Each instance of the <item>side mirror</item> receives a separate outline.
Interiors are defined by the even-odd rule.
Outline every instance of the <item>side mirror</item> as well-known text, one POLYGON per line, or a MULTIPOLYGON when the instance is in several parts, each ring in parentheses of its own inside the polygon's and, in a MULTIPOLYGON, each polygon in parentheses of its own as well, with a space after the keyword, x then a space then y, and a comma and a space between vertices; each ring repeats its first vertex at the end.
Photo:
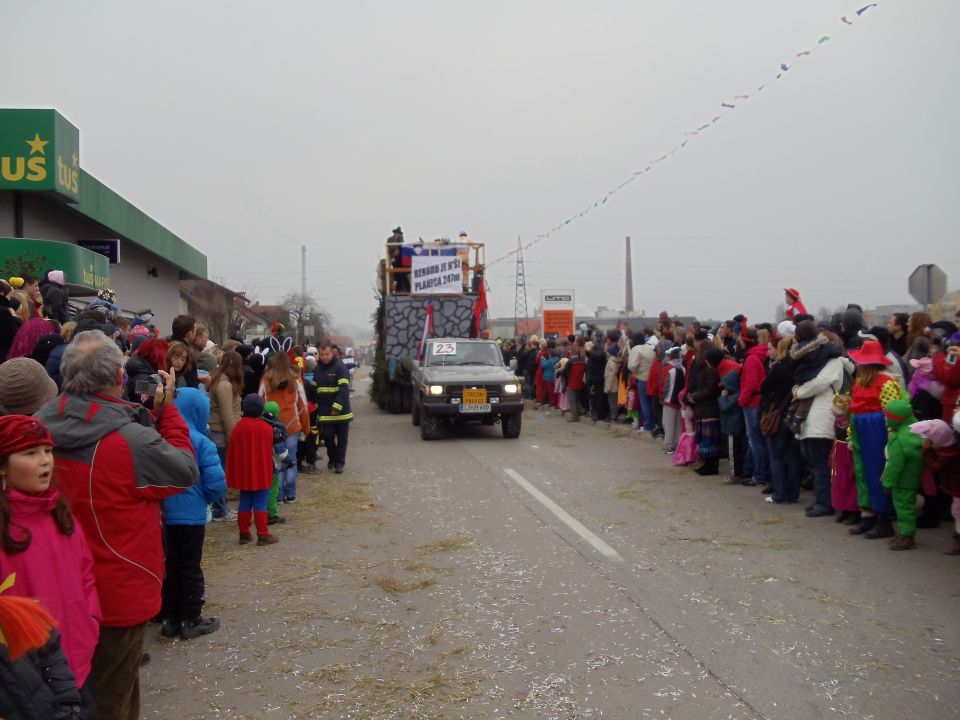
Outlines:
POLYGON ((517 370, 518 364, 517 360, 516 358, 512 358, 509 362, 509 366, 510 370, 515 371, 517 370))

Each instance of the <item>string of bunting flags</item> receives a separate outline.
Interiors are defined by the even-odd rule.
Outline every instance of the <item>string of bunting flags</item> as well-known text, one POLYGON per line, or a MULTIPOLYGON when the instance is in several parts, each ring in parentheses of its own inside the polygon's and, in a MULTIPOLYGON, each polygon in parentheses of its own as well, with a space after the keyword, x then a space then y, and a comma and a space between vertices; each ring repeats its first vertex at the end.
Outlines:
MULTIPOLYGON (((769 80, 761 84, 751 93, 742 93, 720 103, 718 114, 712 116, 711 120, 683 133, 680 142, 669 151, 651 160, 641 169, 633 172, 629 177, 597 199, 578 213, 569 217, 562 222, 528 242, 487 263, 488 268, 528 249, 559 232, 569 225, 585 216, 593 210, 601 208, 607 204, 610 198, 638 179, 654 170, 656 166, 672 157, 725 118, 729 114, 750 101, 770 84, 782 78, 802 60, 812 55, 814 51, 831 41, 836 36, 836 32, 832 35, 822 34, 814 46, 800 50, 787 62, 781 62, 775 75, 769 80)), ((875 2, 861 6, 853 13, 839 17, 841 24, 837 33, 853 25, 857 19, 881 3, 875 2)))

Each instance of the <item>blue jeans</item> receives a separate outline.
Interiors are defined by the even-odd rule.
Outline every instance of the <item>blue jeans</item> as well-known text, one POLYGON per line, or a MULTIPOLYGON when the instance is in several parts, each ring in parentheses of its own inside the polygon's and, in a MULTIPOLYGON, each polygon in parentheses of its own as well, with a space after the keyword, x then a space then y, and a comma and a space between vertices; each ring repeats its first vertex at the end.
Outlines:
POLYGON ((239 505, 238 510, 242 512, 256 511, 261 512, 266 512, 269 495, 269 489, 254 491, 240 491, 239 505))
POLYGON ((782 421, 776 435, 765 437, 766 441, 771 479, 773 486, 773 497, 774 501, 793 502, 799 498, 802 469, 802 459, 799 443, 782 421))
POLYGON ((653 409, 651 398, 647 393, 647 381, 638 381, 638 392, 640 403, 641 413, 643 421, 643 429, 652 432, 656 426, 656 418, 653 409))
POLYGON ((832 508, 831 489, 831 470, 829 460, 834 441, 829 438, 810 438, 798 442, 801 446, 803 455, 813 475, 815 499, 815 506, 820 509, 828 509, 832 508))
POLYGON ((281 497, 282 501, 296 498, 297 494, 297 482, 298 474, 296 461, 300 432, 288 436, 285 444, 288 452, 288 461, 293 463, 284 473, 282 478, 281 497))
MULTIPOLYGON (((223 495, 212 503, 212 513, 213 517, 220 518, 224 517, 229 511, 229 507, 227 502, 226 493, 223 494, 223 495)), ((227 451, 226 447, 217 446, 217 450, 221 465, 225 470, 226 464, 226 455, 227 451)))
POLYGON ((769 461, 765 439, 760 431, 760 422, 761 412, 759 408, 743 407, 747 428, 747 432, 753 463, 753 478, 756 483, 766 483, 770 476, 769 461))

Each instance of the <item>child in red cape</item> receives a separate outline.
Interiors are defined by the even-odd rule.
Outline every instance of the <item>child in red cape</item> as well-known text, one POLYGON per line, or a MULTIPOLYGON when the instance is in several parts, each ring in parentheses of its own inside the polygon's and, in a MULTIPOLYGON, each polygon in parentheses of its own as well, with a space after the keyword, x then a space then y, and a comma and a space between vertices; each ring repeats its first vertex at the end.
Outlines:
POLYGON ((241 403, 242 417, 235 426, 228 446, 226 472, 227 487, 241 491, 237 516, 240 544, 250 543, 253 539, 250 532, 252 514, 258 537, 257 544, 261 546, 274 544, 280 540, 268 531, 267 505, 273 480, 273 432, 271 426, 262 419, 265 401, 256 394, 248 394, 241 403))

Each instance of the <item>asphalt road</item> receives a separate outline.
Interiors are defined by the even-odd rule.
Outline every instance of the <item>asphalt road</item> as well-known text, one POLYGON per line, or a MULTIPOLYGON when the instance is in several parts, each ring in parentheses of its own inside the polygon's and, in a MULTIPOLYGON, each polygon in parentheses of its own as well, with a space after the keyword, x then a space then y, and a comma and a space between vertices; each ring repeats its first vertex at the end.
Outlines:
POLYGON ((153 661, 143 672, 145 718, 777 718, 954 718, 960 705, 960 559, 943 556, 951 528, 921 531, 918 550, 891 554, 884 543, 851 536, 830 518, 806 519, 801 505, 766 505, 757 489, 732 486, 673 467, 654 442, 588 422, 566 423, 555 414, 527 410, 520 439, 504 440, 498 427, 470 426, 434 441, 422 443, 408 416, 382 414, 366 402, 364 380, 357 390, 347 472, 340 477, 325 472, 303 479, 298 502, 284 508, 290 522, 276 528, 282 543, 268 548, 238 547, 234 526, 210 525, 205 553, 209 611, 222 617, 220 632, 192 642, 161 640, 150 632, 153 661))

